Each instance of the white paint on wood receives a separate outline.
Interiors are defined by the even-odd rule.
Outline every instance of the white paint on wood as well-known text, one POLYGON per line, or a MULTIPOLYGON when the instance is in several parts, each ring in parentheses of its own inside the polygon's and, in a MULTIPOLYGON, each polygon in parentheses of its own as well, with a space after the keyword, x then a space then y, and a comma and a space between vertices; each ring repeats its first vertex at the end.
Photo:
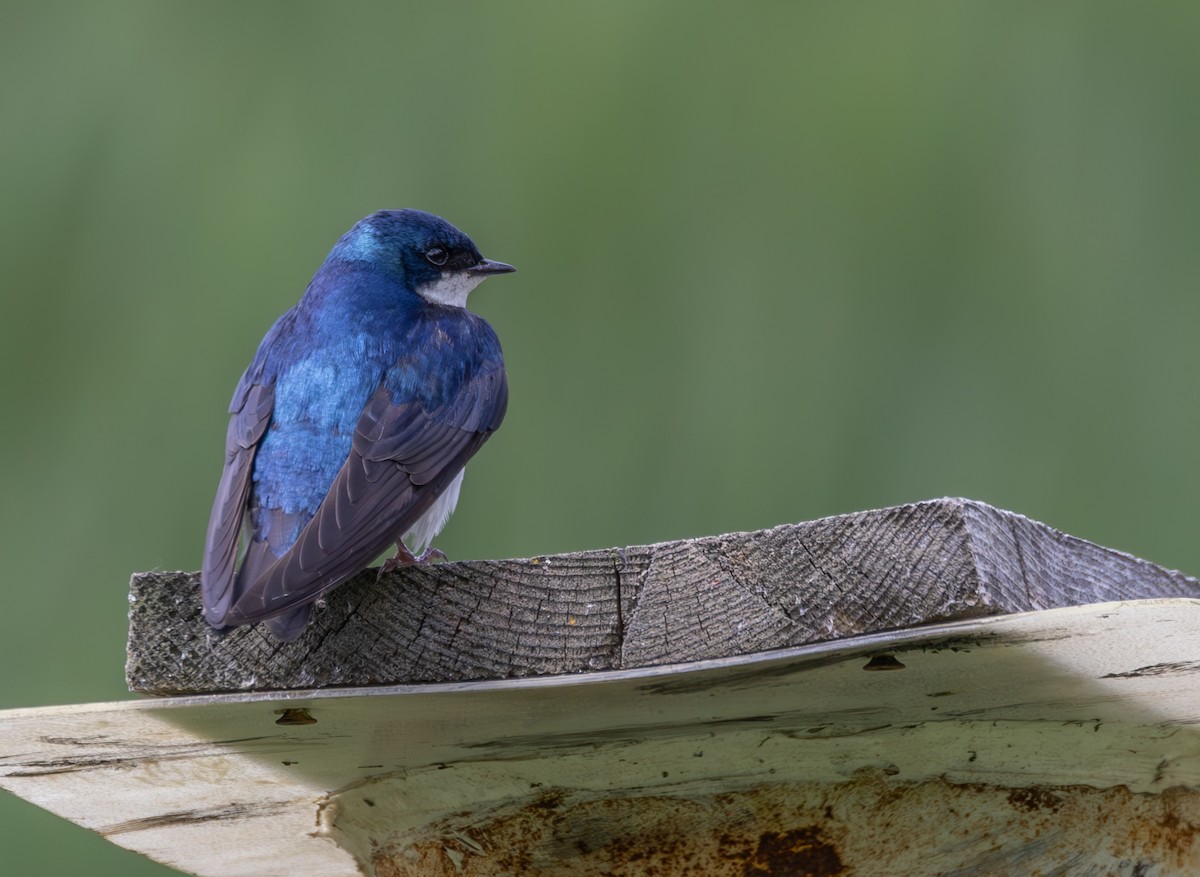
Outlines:
MULTIPOLYGON (((1181 599, 1091 605, 928 627, 741 657, 617 672, 475 683, 195 697, 0 712, 0 786, 132 849, 187 872, 206 875, 355 875, 385 846, 420 860, 420 842, 467 814, 483 819, 557 789, 568 803, 661 796, 678 802, 790 784, 845 784, 867 775, 873 784, 984 784, 988 787, 1084 786, 1158 796, 1170 789, 1200 790, 1200 601, 1181 599), (305 709, 315 724, 276 725, 283 709, 305 709)), ((488 853, 467 831, 453 853, 466 864, 488 853)))

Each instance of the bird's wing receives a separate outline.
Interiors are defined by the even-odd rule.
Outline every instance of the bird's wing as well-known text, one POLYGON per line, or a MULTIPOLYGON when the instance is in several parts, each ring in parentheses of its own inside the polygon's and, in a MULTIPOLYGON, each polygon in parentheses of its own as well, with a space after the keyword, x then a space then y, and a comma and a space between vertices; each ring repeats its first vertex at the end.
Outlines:
POLYGON ((425 512, 501 422, 507 406, 507 384, 502 364, 483 363, 463 384, 453 399, 438 405, 412 400, 397 402, 385 383, 370 399, 359 420, 350 453, 318 509, 290 549, 245 586, 222 620, 226 624, 238 625, 263 620, 309 602, 364 568, 407 530, 425 512))
POLYGON ((251 473, 256 450, 270 420, 274 404, 274 386, 256 383, 249 369, 241 381, 234 396, 226 439, 226 460, 208 524, 202 567, 202 592, 205 618, 213 625, 219 625, 236 598, 234 569, 238 552, 239 538, 251 483, 251 473))

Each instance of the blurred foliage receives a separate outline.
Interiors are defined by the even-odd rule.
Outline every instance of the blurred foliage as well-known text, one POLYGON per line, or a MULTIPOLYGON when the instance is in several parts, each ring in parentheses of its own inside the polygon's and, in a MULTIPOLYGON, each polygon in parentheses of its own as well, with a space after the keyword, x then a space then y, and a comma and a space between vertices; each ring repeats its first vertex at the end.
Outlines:
MULTIPOLYGON (((471 466, 462 508, 439 543, 452 557, 517 556, 747 529, 943 495, 969 495, 1169 565, 1200 572, 1196 527, 1200 280, 1200 5, 1093 3, 312 3, 46 2, 0 6, 0 470, 6 633, 0 644, 0 707, 121 699, 127 575, 146 568, 195 569, 220 462, 228 395, 267 326, 296 299, 335 238, 361 216, 380 207, 417 206, 444 215, 521 273, 487 283, 472 302, 496 327, 508 354, 512 399, 506 426, 471 466)), ((11 873, 165 874, 164 870, 6 795, 0 801, 11 873)))

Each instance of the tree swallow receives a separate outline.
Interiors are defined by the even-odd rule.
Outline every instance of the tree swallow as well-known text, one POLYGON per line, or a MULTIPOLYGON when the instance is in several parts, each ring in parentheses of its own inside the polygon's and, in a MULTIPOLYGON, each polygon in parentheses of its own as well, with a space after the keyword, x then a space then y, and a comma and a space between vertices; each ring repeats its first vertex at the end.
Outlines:
POLYGON ((203 609, 207 622, 217 629, 265 621, 276 638, 292 641, 303 632, 313 600, 359 572, 395 542, 397 553, 390 565, 425 561, 432 553, 426 550, 457 504, 465 464, 502 423, 507 403, 507 383, 499 340, 487 322, 465 309, 469 293, 488 276, 515 271, 512 266, 483 258, 471 239, 446 221, 425 211, 406 210, 380 211, 355 224, 335 245, 298 302, 272 325, 232 395, 225 462, 208 527, 202 570, 203 609), (239 569, 235 566, 242 538, 247 542, 239 569))

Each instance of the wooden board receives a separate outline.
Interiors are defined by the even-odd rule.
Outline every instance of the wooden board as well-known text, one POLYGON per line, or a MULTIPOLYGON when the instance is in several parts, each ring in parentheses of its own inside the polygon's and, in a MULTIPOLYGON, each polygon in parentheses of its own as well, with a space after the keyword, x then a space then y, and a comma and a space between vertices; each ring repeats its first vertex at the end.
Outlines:
POLYGON ((1190 577, 1076 538, 1016 514, 964 499, 943 499, 757 531, 652 545, 513 560, 448 563, 404 570, 377 581, 373 570, 331 592, 302 639, 280 644, 256 626, 216 636, 201 618, 197 575, 188 573, 147 573, 133 577, 127 676, 132 691, 161 694, 446 682, 621 669, 724 657, 948 620, 1115 600, 1200 595, 1200 583, 1190 577))
POLYGON ((490 875, 713 874, 996 875, 1042 873, 1167 876, 1200 874, 1200 601, 1179 599, 1103 604, 965 621, 688 665, 539 678, 405 687, 210 696, 2 712, 0 716, 0 786, 182 871, 205 875, 490 875))

